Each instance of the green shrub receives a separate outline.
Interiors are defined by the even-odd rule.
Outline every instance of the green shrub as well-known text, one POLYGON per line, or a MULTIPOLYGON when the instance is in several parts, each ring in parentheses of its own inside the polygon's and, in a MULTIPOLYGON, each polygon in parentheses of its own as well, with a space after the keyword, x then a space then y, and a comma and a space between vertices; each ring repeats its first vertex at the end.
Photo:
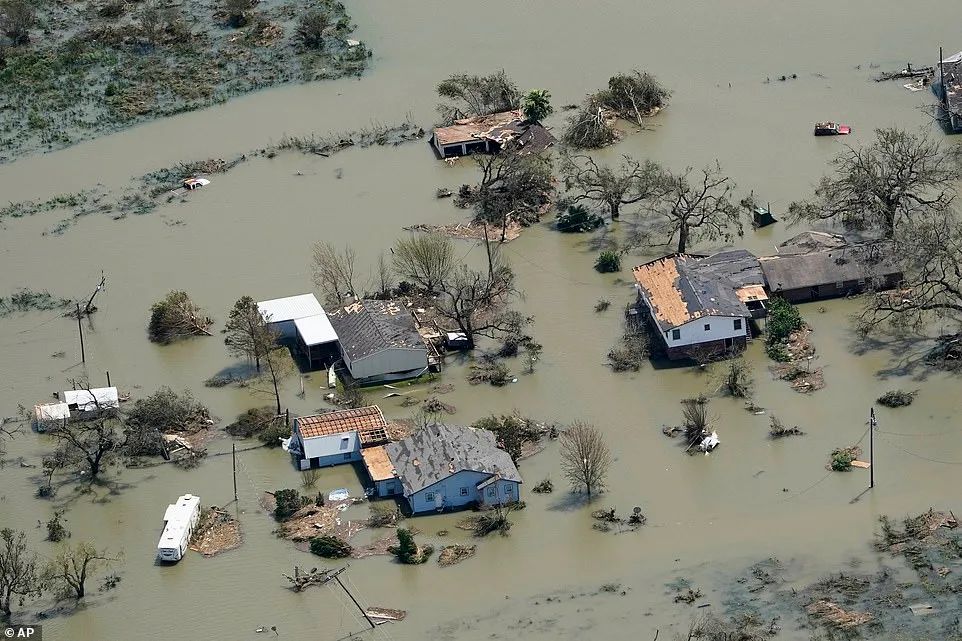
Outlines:
POLYGON ((599 216, 590 212, 584 205, 571 205, 563 212, 559 214, 556 219, 556 226, 558 230, 564 233, 578 233, 591 231, 600 227, 603 223, 603 219, 599 216))
POLYGON ((311 540, 310 545, 310 551, 314 554, 326 558, 344 558, 350 556, 353 550, 352 546, 343 540, 335 536, 329 535, 322 535, 311 540))
POLYGON ((850 449, 835 449, 832 453, 831 467, 833 471, 849 471, 853 460, 855 460, 854 456, 850 449))
POLYGON ((790 359, 790 355, 785 345, 779 342, 770 342, 766 344, 766 353, 771 359, 780 362, 788 362, 790 359))
POLYGON ((621 268, 621 260, 620 255, 613 251, 607 250, 601 253, 597 259, 594 266, 596 270, 602 273, 618 272, 621 268))
POLYGON ((288 519, 302 507, 302 503, 301 498, 297 490, 291 489, 277 490, 274 494, 276 504, 274 512, 274 518, 278 521, 283 521, 288 519))
POLYGON ((418 546, 414 540, 413 534, 408 529, 402 528, 397 528, 398 545, 389 549, 395 555, 402 564, 421 564, 425 563, 433 552, 433 547, 429 546, 418 546))
POLYGON ((802 318, 796 307, 784 299, 780 298, 772 298, 769 303, 766 327, 767 336, 766 342, 770 344, 784 340, 794 331, 801 328, 803 324, 802 318))
POLYGON ((279 447, 281 444, 280 440, 291 436, 291 431, 283 420, 277 419, 264 428, 258 435, 259 440, 267 447, 279 447))

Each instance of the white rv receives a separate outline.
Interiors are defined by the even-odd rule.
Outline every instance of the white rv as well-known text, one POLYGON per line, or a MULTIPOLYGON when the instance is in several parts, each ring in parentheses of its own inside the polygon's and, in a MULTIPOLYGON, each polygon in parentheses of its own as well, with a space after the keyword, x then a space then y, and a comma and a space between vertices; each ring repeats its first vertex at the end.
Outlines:
POLYGON ((163 561, 175 562, 180 560, 186 552, 192 536, 199 522, 201 512, 200 497, 187 494, 178 498, 176 503, 168 506, 164 516, 165 525, 158 546, 158 558, 163 561))

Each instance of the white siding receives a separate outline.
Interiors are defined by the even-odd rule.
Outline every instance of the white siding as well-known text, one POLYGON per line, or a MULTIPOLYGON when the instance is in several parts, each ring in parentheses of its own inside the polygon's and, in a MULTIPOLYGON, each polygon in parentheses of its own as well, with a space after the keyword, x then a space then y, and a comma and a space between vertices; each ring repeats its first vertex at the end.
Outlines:
POLYGON ((441 496, 441 504, 444 509, 450 509, 464 506, 474 501, 481 503, 496 504, 500 502, 506 503, 518 500, 520 489, 519 483, 502 480, 492 484, 488 487, 497 487, 496 496, 492 497, 483 496, 477 488, 478 484, 489 478, 492 474, 465 470, 457 473, 408 497, 408 501, 414 514, 435 512, 437 508, 437 495, 441 496), (466 495, 461 494, 463 488, 467 491, 466 495))
POLYGON ((302 470, 313 465, 322 467, 360 460, 360 442, 356 430, 336 434, 304 439, 299 437, 303 451, 303 458, 300 464, 302 470))
POLYGON ((427 367, 427 349, 416 349, 390 348, 352 362, 344 353, 345 363, 354 378, 361 380, 378 377, 398 372, 407 372, 413 370, 423 369, 427 367))
POLYGON ((687 323, 676 328, 680 333, 680 338, 676 340, 673 337, 673 330, 669 330, 663 334, 666 345, 670 348, 687 346, 739 337, 746 336, 748 331, 748 319, 718 316, 706 316, 687 323), (736 330, 734 326, 736 320, 741 320, 741 328, 736 330), (710 325, 709 331, 704 329, 704 325, 710 325))

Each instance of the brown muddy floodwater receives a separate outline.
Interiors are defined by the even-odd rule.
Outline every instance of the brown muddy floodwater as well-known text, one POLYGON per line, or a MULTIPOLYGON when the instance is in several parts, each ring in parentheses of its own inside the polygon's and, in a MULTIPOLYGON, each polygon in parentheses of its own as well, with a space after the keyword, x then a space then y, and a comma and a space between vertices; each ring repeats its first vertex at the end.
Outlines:
MULTIPOLYGON (((532 333, 546 348, 536 372, 503 389, 467 385, 464 364, 449 362, 443 378, 457 387, 443 399, 459 408, 452 420, 468 423, 486 414, 513 410, 552 421, 588 420, 605 431, 616 457, 603 505, 642 508, 650 523, 639 532, 614 535, 591 530, 590 508, 570 503, 565 492, 525 496, 529 509, 516 514, 510 537, 483 540, 476 557, 452 568, 399 566, 380 556, 352 562, 348 576, 366 603, 409 610, 409 618, 378 633, 392 639, 637 639, 686 625, 694 610, 672 603, 665 583, 687 576, 721 609, 726 575, 768 556, 799 560, 812 577, 844 565, 853 555, 866 555, 877 518, 939 507, 959 509, 962 441, 955 429, 962 404, 959 380, 915 367, 922 346, 873 349, 858 355, 848 319, 858 302, 838 301, 804 306, 828 385, 812 396, 801 396, 769 377, 761 340, 749 347, 759 402, 808 435, 772 443, 767 437, 768 416, 750 416, 733 400, 713 400, 723 446, 710 457, 686 457, 659 429, 678 420, 680 398, 714 390, 713 374, 686 367, 615 376, 602 363, 621 331, 620 310, 634 295, 626 281, 590 269, 597 251, 586 236, 561 236, 547 222, 506 247, 526 295, 521 307, 537 319, 532 333), (872 400, 895 386, 922 390, 913 406, 879 412, 880 429, 893 433, 876 442, 876 490, 852 504, 868 483, 865 471, 825 476, 828 451, 860 439, 872 400), (627 594, 597 592, 605 583, 620 583, 627 594), (599 297, 614 303, 605 314, 592 311, 599 297)), ((719 3, 489 1, 346 2, 376 58, 364 78, 276 89, 0 168, 0 201, 45 198, 100 183, 119 190, 131 176, 186 160, 232 156, 292 134, 349 130, 410 115, 427 126, 433 120, 434 84, 449 73, 504 68, 524 87, 547 87, 556 105, 577 102, 616 71, 637 67, 653 72, 675 91, 670 108, 601 157, 650 157, 677 168, 718 159, 740 184, 779 211, 806 194, 844 141, 811 137, 813 121, 834 118, 855 127, 847 143, 864 143, 878 126, 927 127, 930 95, 870 81, 873 62, 885 69, 935 61, 939 47, 962 49, 949 0, 780 3, 734 0, 719 3)), ((121 220, 89 215, 61 235, 43 235, 61 219, 56 211, 5 223, 0 232, 0 296, 22 286, 77 297, 106 269, 109 287, 87 333, 87 367, 80 367, 75 325, 50 311, 0 319, 0 414, 13 416, 19 403, 30 406, 85 372, 96 384, 108 369, 115 384, 139 397, 163 385, 191 389, 225 421, 264 400, 234 388, 206 389, 201 382, 233 362, 216 336, 161 348, 147 342, 144 327, 149 306, 170 289, 185 289, 221 323, 233 301, 246 293, 260 299, 310 291, 309 248, 316 239, 353 245, 366 266, 412 222, 448 223, 464 215, 432 192, 475 180, 470 162, 449 168, 418 143, 392 148, 353 149, 328 159, 291 154, 245 163, 180 204, 163 205, 149 215, 121 220)), ((53 551, 35 525, 62 505, 73 536, 126 552, 118 589, 91 596, 85 609, 45 620, 48 640, 257 639, 256 627, 276 625, 281 639, 337 639, 362 628, 343 598, 324 587, 293 595, 280 573, 325 564, 275 538, 256 500, 262 490, 299 485, 298 475, 281 452, 258 449, 240 454, 242 548, 209 560, 194 554, 174 568, 154 565, 155 547, 164 506, 180 493, 195 492, 208 504, 225 505, 232 496, 230 456, 213 456, 189 473, 167 466, 120 472, 116 491, 78 495, 65 488, 53 503, 33 498, 35 471, 9 463, 0 472, 0 525, 24 528, 44 555, 53 551)), ((561 485, 554 446, 521 466, 528 488, 548 475, 561 485)), ((29 433, 9 445, 8 457, 38 463, 49 442, 29 433)), ((457 515, 418 518, 422 539, 438 544, 435 531, 449 528, 453 542, 468 538, 453 528, 457 515)), ((317 375, 302 400, 291 383, 283 401, 300 414, 323 406, 317 375)), ((781 224, 744 238, 746 248, 764 252, 794 231, 781 224)), ((342 467, 323 471, 319 487, 361 489, 353 470, 342 467)), ((402 417, 411 411, 372 393, 388 415, 402 417)), ((786 627, 779 639, 807 639, 810 633, 786 627)), ((463 242, 467 262, 484 253, 463 242)), ((210 452, 229 451, 229 441, 219 440, 210 452)))

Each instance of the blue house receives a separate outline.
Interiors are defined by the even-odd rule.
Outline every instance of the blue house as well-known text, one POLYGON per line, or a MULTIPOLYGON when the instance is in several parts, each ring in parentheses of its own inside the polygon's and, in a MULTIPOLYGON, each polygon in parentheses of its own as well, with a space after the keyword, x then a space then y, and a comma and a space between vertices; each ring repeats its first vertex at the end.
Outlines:
POLYGON ((375 488, 375 495, 379 497, 402 496, 407 503, 412 515, 456 509, 475 503, 481 505, 497 505, 519 501, 522 478, 508 453, 497 447, 495 436, 492 432, 468 427, 435 424, 419 430, 405 439, 380 447, 372 447, 362 451, 364 462, 375 488))

